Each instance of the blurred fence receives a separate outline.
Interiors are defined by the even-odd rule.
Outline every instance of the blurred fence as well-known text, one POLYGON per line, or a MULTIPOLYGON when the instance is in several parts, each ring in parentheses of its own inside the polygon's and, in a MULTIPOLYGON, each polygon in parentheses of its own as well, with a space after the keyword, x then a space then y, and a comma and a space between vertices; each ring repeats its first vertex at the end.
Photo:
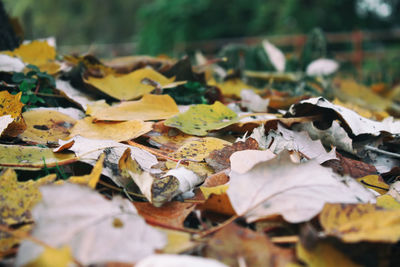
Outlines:
MULTIPOLYGON (((374 31, 360 31, 333 33, 326 33, 329 54, 334 58, 341 62, 351 63, 359 69, 365 59, 373 58, 378 60, 392 56, 400 56, 400 28, 395 29, 374 31)), ((236 38, 220 39, 186 43, 182 43, 176 46, 173 52, 178 55, 190 51, 200 50, 207 55, 213 55, 219 51, 225 45, 234 43, 239 44, 254 45, 260 43, 263 39, 267 39, 274 44, 281 48, 286 53, 290 53, 299 56, 307 39, 307 35, 303 34, 295 34, 293 35, 278 35, 236 38)), ((134 41, 130 43, 108 44, 74 45, 62 45, 58 47, 60 52, 65 54, 76 53, 90 53, 95 54, 101 57, 111 57, 137 54, 137 45, 134 41)))

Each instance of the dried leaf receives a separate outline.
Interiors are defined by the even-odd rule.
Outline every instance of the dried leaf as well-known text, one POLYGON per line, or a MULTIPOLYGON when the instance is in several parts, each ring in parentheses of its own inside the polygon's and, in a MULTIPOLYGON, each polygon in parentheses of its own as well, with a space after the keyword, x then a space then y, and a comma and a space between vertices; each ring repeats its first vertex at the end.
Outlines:
POLYGON ((400 209, 400 202, 397 201, 393 196, 386 194, 377 197, 377 204, 376 202, 377 207, 379 207, 383 208, 387 210, 398 209, 400 209))
POLYGON ((87 117, 83 119, 78 121, 71 130, 70 138, 79 135, 86 138, 108 140, 118 141, 117 142, 130 140, 138 137, 152 130, 152 122, 145 122, 141 120, 134 120, 122 122, 95 122, 92 117, 87 117))
POLYGON ((97 162, 93 168, 90 174, 81 176, 73 176, 69 177, 68 182, 74 183, 77 184, 86 185, 93 189, 95 188, 100 178, 103 167, 104 157, 105 159, 105 154, 102 154, 97 162))
POLYGON ((227 80, 222 83, 216 83, 214 79, 208 82, 209 85, 217 86, 221 91, 221 93, 225 96, 229 96, 233 97, 240 98, 242 90, 248 89, 253 90, 258 90, 255 88, 245 83, 239 79, 231 79, 227 80))
POLYGON ((251 90, 242 90, 241 93, 241 98, 242 100, 241 105, 246 108, 250 111, 255 112, 267 112, 268 107, 269 103, 270 100, 261 98, 258 94, 251 90))
POLYGON ((41 253, 39 257, 38 257, 32 261, 24 265, 24 267, 51 267, 53 266, 66 267, 70 266, 75 263, 72 255, 71 250, 68 246, 64 246, 58 249, 49 247, 44 248, 43 252, 41 253))
POLYGON ((83 80, 87 83, 93 86, 102 92, 110 96, 119 100, 131 100, 139 97, 149 93, 155 89, 153 86, 142 83, 143 79, 148 79, 155 82, 159 84, 164 88, 169 86, 174 82, 174 78, 169 79, 165 77, 161 74, 150 68, 144 68, 132 72, 128 74, 122 74, 120 75, 111 73, 102 78, 89 77, 83 80))
POLYGON ((20 102, 20 99, 22 94, 21 92, 15 95, 11 95, 8 91, 0 91, 0 113, 2 116, 9 115, 13 118, 13 122, 11 122, 3 132, 1 135, 11 137, 16 137, 26 129, 26 125, 24 119, 22 115, 22 108, 24 104, 20 102))
POLYGON ((93 103, 96 99, 92 96, 90 94, 84 93, 81 91, 73 87, 70 83, 70 82, 57 79, 56 82, 56 88, 60 91, 62 95, 65 95, 68 99, 77 104, 84 110, 86 110, 88 106, 89 105, 93 103))
POLYGON ((9 55, 3 54, 0 53, 0 72, 21 72, 24 70, 25 66, 25 64, 18 58, 13 57, 9 55))
MULTIPOLYGON (((33 209, 33 216, 35 220, 35 227, 31 235, 53 247, 69 246, 72 251, 73 257, 84 265, 112 262, 135 262, 154 253, 154 250, 164 247, 167 239, 164 235, 146 224, 129 201, 116 196, 112 201, 104 199, 101 195, 89 188, 71 184, 42 187, 42 202, 33 209)), ((16 263, 19 267, 38 258, 43 248, 29 241, 23 241, 18 251, 16 263)))
POLYGON ((232 154, 230 158, 231 166, 231 170, 237 173, 238 173, 242 174, 247 172, 252 169, 255 165, 261 162, 265 162, 272 159, 276 157, 276 153, 275 155, 271 150, 244 150, 242 151, 238 151, 232 154))
POLYGON ((215 234, 209 241, 205 251, 206 257, 218 259, 229 266, 241 266, 241 261, 248 266, 284 266, 292 260, 293 254, 290 249, 282 249, 274 246, 265 235, 240 227, 233 223, 231 223, 215 234))
POLYGON ((180 267, 182 266, 201 267, 207 266, 208 267, 226 267, 228 266, 217 261, 212 259, 208 259, 195 256, 183 255, 171 255, 165 254, 163 255, 153 255, 142 260, 136 263, 135 267, 180 267))
POLYGON ((19 137, 23 140, 27 142, 31 142, 37 144, 41 144, 45 145, 50 144, 57 144, 58 140, 67 138, 70 134, 70 130, 76 122, 76 120, 67 115, 57 111, 46 109, 37 109, 25 112, 21 115, 24 117, 27 127, 26 129, 19 137))
POLYGON ((221 129, 238 121, 238 117, 236 113, 231 110, 221 103, 217 101, 212 105, 201 104, 189 107, 189 110, 165 121, 165 125, 177 128, 183 132, 189 134, 201 136, 207 135, 208 131, 221 129))
POLYGON ((290 159, 289 154, 285 152, 274 159, 260 163, 246 173, 242 174, 231 172, 230 177, 230 186, 228 190, 228 194, 232 204, 237 214, 245 216, 248 222, 252 222, 265 217, 277 214, 281 214, 288 222, 295 223, 301 222, 309 220, 321 211, 325 203, 350 203, 371 202, 375 201, 374 195, 355 181, 350 178, 336 176, 332 171, 319 165, 315 160, 311 160, 305 163, 299 164, 292 163, 290 159))
POLYGON ((286 60, 285 56, 278 48, 268 41, 266 40, 265 39, 262 43, 262 45, 270 61, 275 68, 278 72, 282 72, 285 70, 286 60))
POLYGON ((354 178, 360 178, 369 175, 373 175, 378 173, 377 169, 372 165, 368 164, 364 162, 345 157, 339 153, 336 153, 338 160, 330 160, 323 163, 323 166, 329 167, 333 169, 333 171, 341 175, 348 175, 354 178))
POLYGON ((10 116, 12 115, 5 115, 0 117, 0 136, 1 136, 4 130, 7 129, 8 125, 14 121, 14 119, 10 116))
POLYGON ((340 204, 326 204, 319 217, 322 226, 326 234, 336 236, 346 242, 352 243, 364 241, 377 242, 396 243, 400 238, 400 210, 383 210, 372 204, 350 204, 346 205, 340 204))
POLYGON ((18 182, 16 172, 11 169, 7 169, 0 174, 0 224, 10 225, 24 223, 31 221, 31 210, 41 199, 41 195, 39 191, 39 187, 46 184, 52 183, 56 178, 55 174, 44 177, 36 181, 31 180, 24 182, 18 182))
POLYGON ((311 62, 307 67, 306 70, 306 74, 310 76, 317 76, 330 75, 334 73, 338 70, 339 66, 339 65, 335 60, 323 58, 321 58, 311 62))
POLYGON ((168 95, 155 95, 145 94, 140 100, 136 101, 129 101, 123 102, 115 106, 110 107, 101 109, 93 112, 92 116, 97 120, 117 121, 134 120, 158 120, 167 119, 179 113, 178 107, 173 99, 168 95))

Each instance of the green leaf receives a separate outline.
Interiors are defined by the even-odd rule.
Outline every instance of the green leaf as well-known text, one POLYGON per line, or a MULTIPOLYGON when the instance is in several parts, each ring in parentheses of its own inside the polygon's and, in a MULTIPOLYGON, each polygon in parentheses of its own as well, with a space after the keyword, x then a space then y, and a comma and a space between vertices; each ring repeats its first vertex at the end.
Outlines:
POLYGON ((35 87, 35 84, 34 83, 30 83, 26 80, 22 81, 22 82, 19 87, 22 92, 27 92, 31 90, 35 87))
POLYGON ((168 126, 177 128, 183 132, 189 134, 194 135, 203 136, 207 135, 209 130, 215 130, 223 128, 237 122, 239 119, 236 113, 228 108, 220 102, 217 101, 212 105, 201 104, 189 107, 189 110, 165 121, 164 124, 168 126))
POLYGON ((30 64, 28 64, 27 67, 28 68, 36 72, 40 72, 40 70, 37 66, 30 64))
POLYGON ((12 81, 16 83, 21 83, 25 78, 25 77, 24 73, 20 72, 15 72, 17 73, 14 73, 12 77, 12 81))
POLYGON ((29 101, 30 97, 27 95, 22 95, 21 97, 21 101, 23 104, 27 104, 29 101))

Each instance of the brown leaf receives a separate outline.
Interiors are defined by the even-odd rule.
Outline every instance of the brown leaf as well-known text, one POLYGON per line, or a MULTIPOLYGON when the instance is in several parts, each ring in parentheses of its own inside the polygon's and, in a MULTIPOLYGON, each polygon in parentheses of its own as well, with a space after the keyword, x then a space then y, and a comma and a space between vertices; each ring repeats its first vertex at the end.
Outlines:
POLYGON ((268 238, 264 235, 245 228, 240 227, 233 223, 231 223, 218 232, 209 240, 208 245, 205 250, 206 257, 213 258, 218 260, 230 266, 284 266, 293 260, 293 250, 289 249, 282 249, 274 246, 268 238))
POLYGON ((217 150, 215 150, 209 154, 209 156, 205 158, 205 160, 209 166, 211 166, 215 172, 219 172, 230 167, 230 161, 229 159, 232 154, 237 151, 246 150, 255 150, 259 149, 258 143, 255 139, 251 138, 247 138, 245 142, 240 141, 235 143, 230 146, 227 146, 221 149, 217 150))
POLYGON ((378 173, 376 169, 373 165, 370 165, 361 161, 356 160, 342 156, 341 154, 337 152, 337 159, 330 160, 323 163, 322 165, 328 167, 332 168, 334 172, 339 173, 337 174, 343 175, 347 174, 354 178, 358 178, 373 174, 377 174, 378 173))
POLYGON ((183 229, 183 223, 186 218, 190 213, 195 208, 196 204, 190 203, 185 203, 174 201, 165 204, 161 207, 154 207, 151 203, 145 202, 135 202, 133 203, 141 216, 145 219, 147 223, 163 227, 174 229, 183 229))

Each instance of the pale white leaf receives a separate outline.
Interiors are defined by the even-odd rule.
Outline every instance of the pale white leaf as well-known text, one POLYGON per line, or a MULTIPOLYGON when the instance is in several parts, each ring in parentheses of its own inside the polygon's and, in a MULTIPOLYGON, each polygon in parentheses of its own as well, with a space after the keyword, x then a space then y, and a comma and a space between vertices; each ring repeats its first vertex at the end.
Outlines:
POLYGON ((24 70, 25 66, 25 65, 21 59, 7 55, 3 54, 0 54, 0 72, 21 72, 24 70))
POLYGON ((266 112, 268 108, 269 103, 269 99, 264 99, 262 98, 252 90, 247 89, 243 89, 241 92, 241 105, 246 108, 250 111, 257 112, 266 112))
POLYGON ((268 57, 272 64, 278 72, 282 72, 285 70, 285 66, 286 62, 285 56, 280 49, 279 49, 268 41, 266 40, 265 39, 262 43, 262 45, 268 57))
POLYGON ((275 158, 268 161, 257 164, 254 168, 243 174, 232 172, 230 174, 230 184, 227 192, 233 207, 238 215, 245 216, 248 222, 252 222, 271 215, 280 214, 289 222, 296 223, 307 221, 319 213, 323 207, 325 203, 356 203, 375 202, 374 195, 353 179, 336 175, 331 169, 320 166, 317 161, 312 160, 299 164, 293 163, 290 159, 289 153, 285 151, 275 158))
POLYGON ((329 75, 334 73, 338 70, 339 66, 339 65, 335 60, 323 58, 321 58, 311 62, 307 67, 306 70, 306 74, 310 76, 316 76, 329 75))
POLYGON ((12 115, 5 115, 0 117, 0 135, 2 134, 5 129, 7 129, 8 125, 12 123, 15 120, 10 116, 12 115))
POLYGON ((135 267, 189 267, 187 266, 194 267, 226 267, 228 266, 217 261, 213 259, 209 259, 200 257, 185 255, 177 255, 166 254, 162 255, 153 255, 141 260, 135 264, 135 267))
POLYGON ((61 91, 65 94, 67 98, 76 103, 82 107, 82 109, 86 111, 87 107, 89 104, 93 104, 96 100, 96 99, 89 95, 84 93, 81 91, 73 87, 68 81, 65 81, 58 79, 56 81, 56 88, 61 91))
MULTIPOLYGON (((110 201, 106 199, 95 191, 87 187, 67 183, 62 185, 41 186, 42 201, 33 209, 32 213, 35 223, 32 235, 36 238, 54 247, 58 248, 67 245, 71 248, 74 257, 84 265, 112 262, 124 262, 133 263, 154 253, 155 249, 161 249, 166 243, 166 235, 147 225, 142 217, 138 215, 133 205, 127 200, 120 197, 116 197, 110 201)), ((37 258, 42 248, 38 245, 29 241, 24 241, 18 251, 16 265, 21 266, 37 258)))
POLYGON ((192 171, 184 167, 180 167, 178 168, 172 169, 167 172, 163 177, 168 176, 174 176, 179 182, 179 187, 177 191, 175 192, 173 196, 175 196, 183 193, 190 192, 198 185, 204 181, 201 177, 192 171))
POLYGON ((242 174, 247 172, 257 164, 261 162, 267 161, 277 156, 272 152, 273 151, 266 149, 268 150, 247 150, 237 151, 233 153, 230 157, 231 169, 231 171, 242 174))
POLYGON ((302 109, 303 105, 309 107, 310 105, 314 105, 320 107, 330 109, 337 113, 340 119, 344 121, 349 127, 353 134, 357 136, 363 134, 369 134, 377 136, 381 134, 381 132, 387 132, 393 134, 400 134, 400 121, 396 120, 396 121, 391 117, 387 118, 381 122, 376 121, 365 118, 361 116, 357 113, 351 110, 341 106, 335 105, 330 102, 322 97, 317 97, 301 101, 300 103, 292 105, 289 110, 287 114, 295 115, 302 109))

